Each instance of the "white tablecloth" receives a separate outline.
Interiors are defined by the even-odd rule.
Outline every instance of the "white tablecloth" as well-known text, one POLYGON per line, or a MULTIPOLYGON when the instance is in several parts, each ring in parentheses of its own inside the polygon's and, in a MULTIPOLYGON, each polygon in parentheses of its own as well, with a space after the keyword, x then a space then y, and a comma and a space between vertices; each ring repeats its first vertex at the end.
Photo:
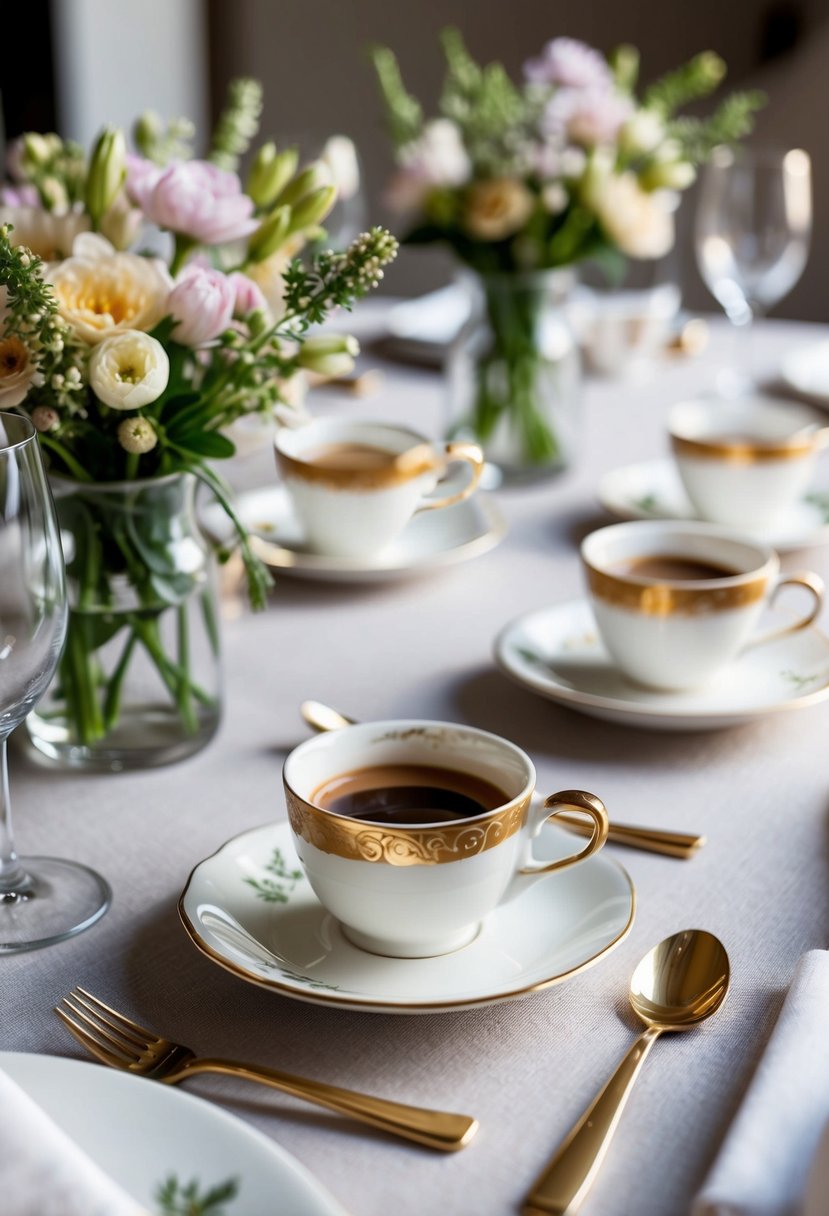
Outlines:
MULTIPOLYGON (((591 381, 586 390, 583 458, 576 469, 548 485, 498 494, 511 531, 502 546, 481 559, 408 583, 360 588, 281 580, 266 613, 225 622, 226 714, 218 739, 193 760, 160 770, 111 776, 57 775, 16 757, 11 777, 20 850, 82 859, 108 877, 116 893, 113 907, 95 928, 50 950, 0 959, 0 1047, 79 1056, 51 1008, 77 982, 204 1052, 248 1058, 404 1100, 474 1112, 482 1128, 469 1150, 446 1157, 408 1146, 282 1096, 219 1078, 198 1078, 189 1088, 219 1101, 266 1132, 313 1170, 354 1216, 503 1216, 514 1211, 551 1152, 618 1061, 638 1028, 625 1000, 629 976, 642 953, 670 932, 701 925, 720 936, 732 957, 732 993, 722 1012, 702 1029, 660 1041, 641 1076, 584 1216, 675 1216, 686 1213, 749 1082, 800 954, 829 942, 827 705, 712 734, 655 734, 603 723, 555 706, 510 683, 493 668, 491 639, 506 620, 525 610, 581 594, 576 544, 588 529, 607 521, 593 495, 598 476, 611 467, 665 453, 662 422, 666 406, 710 383, 729 341, 718 327, 704 357, 667 363, 644 385, 591 381), (710 844, 690 863, 618 850, 637 885, 638 914, 631 936, 601 964, 559 987, 519 1001, 463 1013, 410 1017, 350 1013, 302 1004, 247 985, 210 963, 192 947, 179 923, 175 904, 192 866, 242 829, 285 815, 279 772, 285 752, 308 735, 296 707, 312 696, 363 719, 413 715, 461 720, 507 735, 532 754, 543 791, 576 786, 598 792, 617 819, 705 832, 710 844)), ((382 394, 362 402, 320 393, 315 408, 354 416, 385 415, 437 434, 443 388, 437 373, 388 365, 382 394)), ((765 323, 755 345, 760 370, 773 371, 788 347, 824 336, 815 326, 765 323)), ((264 484, 273 472, 264 452, 235 469, 236 484, 264 484)), ((786 557, 787 569, 809 566, 829 576, 828 549, 786 557)))

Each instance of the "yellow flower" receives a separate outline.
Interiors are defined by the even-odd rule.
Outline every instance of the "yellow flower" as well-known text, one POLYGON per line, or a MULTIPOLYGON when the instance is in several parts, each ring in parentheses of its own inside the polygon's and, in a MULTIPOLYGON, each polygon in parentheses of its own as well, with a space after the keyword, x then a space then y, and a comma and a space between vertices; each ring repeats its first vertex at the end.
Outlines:
POLYGON ((463 226, 470 235, 482 241, 498 241, 517 233, 525 224, 534 210, 535 203, 533 195, 523 183, 511 178, 493 178, 473 183, 467 190, 462 220, 463 226))
POLYGON ((0 408, 5 409, 16 407, 24 400, 35 377, 37 369, 25 344, 17 336, 3 336, 0 340, 0 408))
POLYGON ((83 234, 75 241, 72 256, 52 268, 47 276, 53 287, 61 316, 81 339, 92 345, 109 336, 131 330, 149 331, 165 314, 172 282, 166 269, 155 260, 124 252, 116 252, 111 244, 99 235, 83 234))
POLYGON ((155 401, 165 390, 169 377, 169 358, 164 348, 158 340, 140 331, 124 331, 109 335, 96 346, 89 363, 89 380, 94 393, 106 405, 119 410, 133 410, 155 401))

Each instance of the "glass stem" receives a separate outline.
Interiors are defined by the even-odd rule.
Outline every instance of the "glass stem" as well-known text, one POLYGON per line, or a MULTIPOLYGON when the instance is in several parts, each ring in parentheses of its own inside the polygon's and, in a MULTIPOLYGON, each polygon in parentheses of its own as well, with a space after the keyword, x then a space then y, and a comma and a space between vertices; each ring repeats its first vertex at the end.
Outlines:
POLYGON ((8 775, 7 752, 7 736, 0 737, 0 903, 13 901, 31 894, 33 884, 21 865, 15 851, 12 830, 8 775))

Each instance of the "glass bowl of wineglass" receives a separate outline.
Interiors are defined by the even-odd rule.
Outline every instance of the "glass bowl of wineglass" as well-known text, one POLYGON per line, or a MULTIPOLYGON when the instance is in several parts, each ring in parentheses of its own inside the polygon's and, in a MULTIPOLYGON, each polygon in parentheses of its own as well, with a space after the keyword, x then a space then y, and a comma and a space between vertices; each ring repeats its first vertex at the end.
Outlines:
POLYGON ((66 632, 67 608, 63 555, 53 501, 41 460, 36 431, 25 417, 0 411, 0 955, 24 951, 59 942, 92 925, 103 915, 111 902, 111 890, 101 875, 79 863, 51 857, 18 857, 13 841, 7 769, 7 738, 42 697, 55 672, 66 632))
MULTIPOLYGON (((808 154, 799 148, 785 151, 759 147, 719 147, 704 170, 696 214, 695 247, 699 273, 735 328, 749 336, 754 318, 761 317, 786 296, 799 279, 807 262, 812 220, 811 164, 808 154)), ((754 388, 753 362, 750 339, 746 335, 741 344, 746 348, 740 369, 723 378, 720 386, 730 392, 743 392, 754 388)))

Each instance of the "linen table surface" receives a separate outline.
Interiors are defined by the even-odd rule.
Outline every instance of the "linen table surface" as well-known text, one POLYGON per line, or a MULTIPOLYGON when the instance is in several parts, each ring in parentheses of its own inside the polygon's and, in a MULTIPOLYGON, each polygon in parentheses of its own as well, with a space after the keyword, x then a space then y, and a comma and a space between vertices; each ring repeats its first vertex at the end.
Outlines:
MULTIPOLYGON (((501 546, 476 560, 403 582, 347 587, 279 578, 267 611, 223 622, 226 704, 220 734, 203 753, 174 767, 112 775, 58 774, 14 754, 12 790, 19 850, 76 858, 98 869, 114 886, 114 904, 98 926, 54 948, 0 959, 0 1046, 7 1050, 82 1055, 51 1009, 77 982, 150 1026, 207 1054, 247 1059, 404 1101, 474 1113, 482 1127, 469 1149, 444 1157, 270 1091, 226 1078, 201 1077, 187 1089, 219 1102, 275 1139, 315 1173, 352 1216, 505 1216, 518 1211, 531 1182, 639 1031, 625 996, 635 963, 650 946, 683 927, 703 927, 720 936, 731 957, 733 990, 721 1013, 697 1031, 663 1038, 647 1063, 583 1213, 589 1216, 685 1216, 752 1076, 801 953, 829 942, 829 704, 762 719, 751 725, 710 733, 655 733, 591 719, 542 699, 499 674, 490 655, 494 636, 515 615, 583 594, 576 546, 589 529, 611 521, 595 501, 596 482, 610 468, 667 455, 663 418, 670 404, 709 386, 732 345, 725 325, 715 323, 704 355, 663 362, 645 383, 589 380, 585 390, 583 452, 576 468, 551 483, 496 494, 510 531, 501 546), (613 848, 637 886, 637 915, 630 937, 593 969, 526 999, 460 1012, 411 1017, 349 1012, 301 1003, 245 983, 208 961, 192 946, 176 915, 177 900, 193 866, 235 834, 286 815, 279 772, 286 752, 309 735, 297 711, 305 698, 318 698, 361 720, 410 716, 461 721, 505 735, 531 754, 542 794, 573 787, 594 791, 616 820, 708 834, 709 844, 690 863, 613 848)), ((383 364, 367 352, 363 364, 384 367, 382 390, 364 401, 320 391, 311 403, 315 411, 401 421, 433 436, 440 430, 443 383, 434 371, 383 364)), ((824 336, 817 326, 767 321, 757 327, 757 372, 773 374, 787 350, 824 336)), ((242 490, 275 478, 269 450, 236 461, 231 479, 242 490)), ((783 556, 784 570, 812 568, 829 579, 829 550, 818 548, 783 556)), ((385 306, 376 302, 355 314, 356 332, 370 331, 385 306)))

